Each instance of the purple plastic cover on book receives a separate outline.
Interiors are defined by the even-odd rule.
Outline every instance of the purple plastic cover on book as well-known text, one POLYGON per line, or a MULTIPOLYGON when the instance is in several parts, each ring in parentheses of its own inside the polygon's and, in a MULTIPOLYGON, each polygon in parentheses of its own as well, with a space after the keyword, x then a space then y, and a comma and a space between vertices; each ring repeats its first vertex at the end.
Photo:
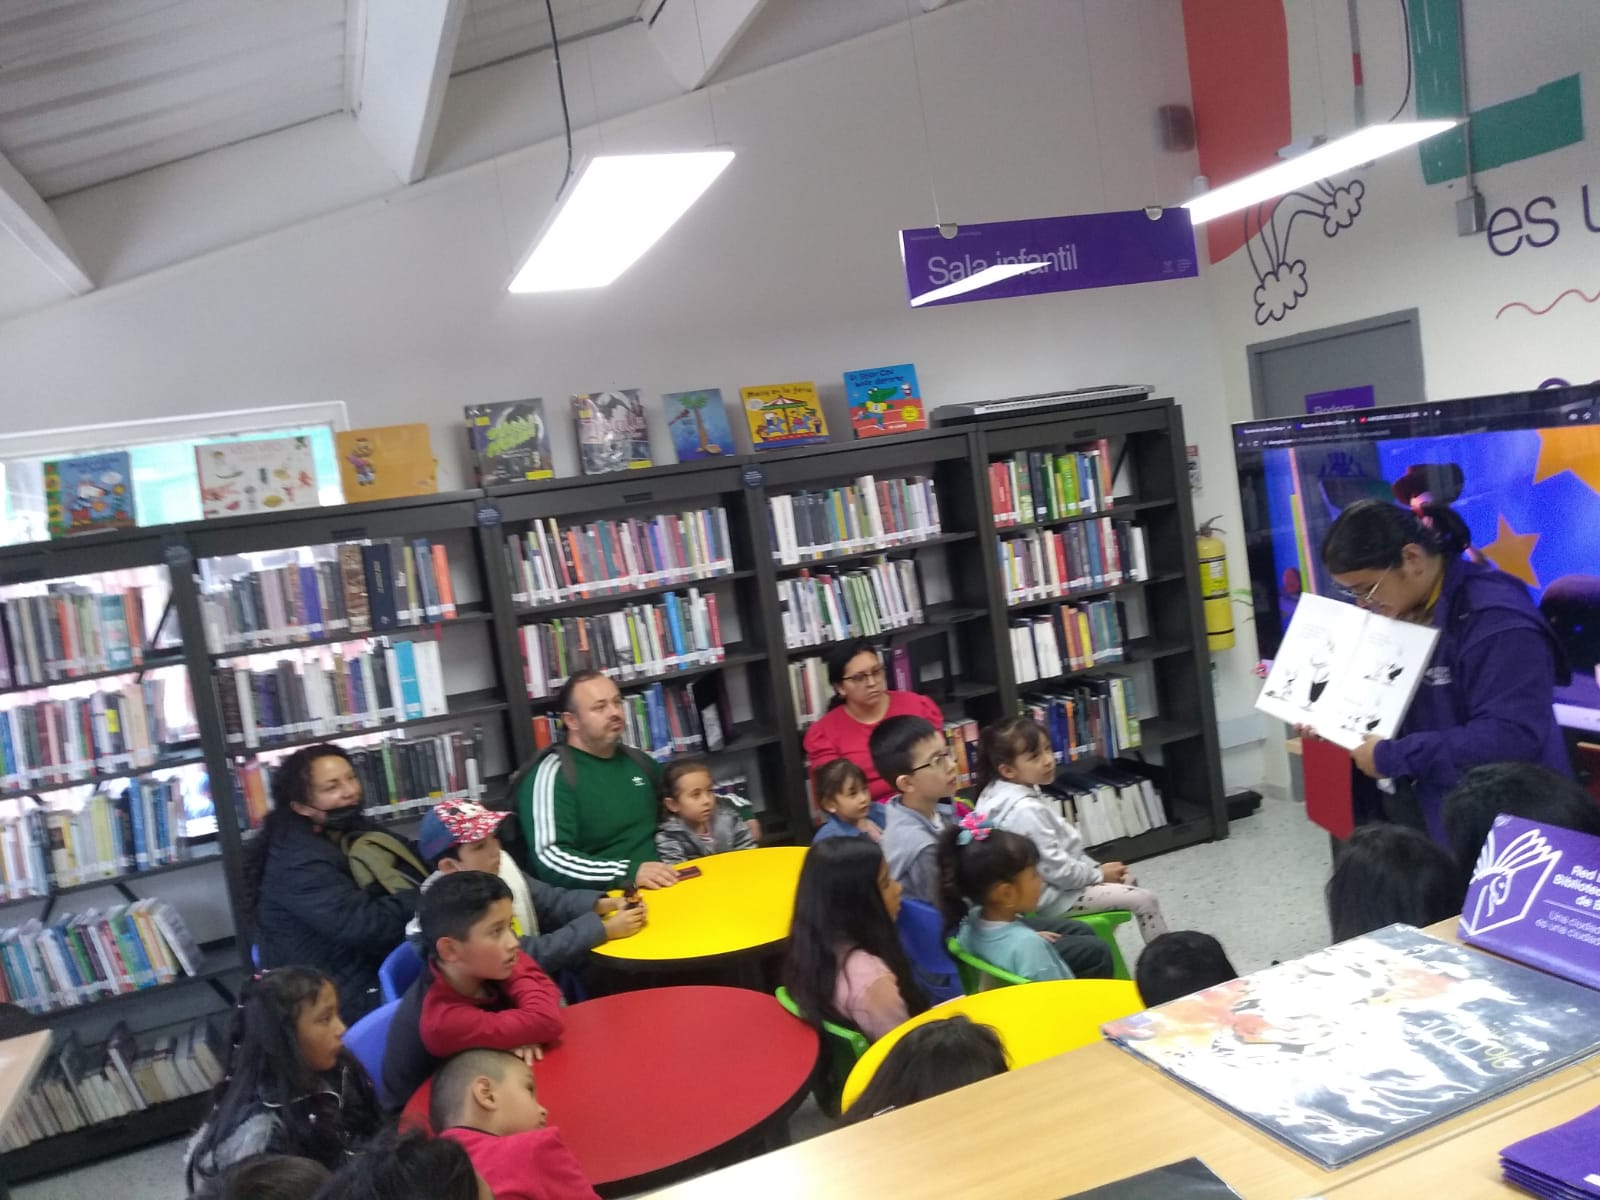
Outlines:
POLYGON ((1496 817, 1476 863, 1460 918, 1460 936, 1468 943, 1600 990, 1600 838, 1504 814, 1496 817))
POLYGON ((1507 1146, 1500 1152, 1507 1175, 1516 1178, 1520 1185, 1544 1195, 1576 1195, 1600 1200, 1600 1107, 1570 1121, 1507 1146))

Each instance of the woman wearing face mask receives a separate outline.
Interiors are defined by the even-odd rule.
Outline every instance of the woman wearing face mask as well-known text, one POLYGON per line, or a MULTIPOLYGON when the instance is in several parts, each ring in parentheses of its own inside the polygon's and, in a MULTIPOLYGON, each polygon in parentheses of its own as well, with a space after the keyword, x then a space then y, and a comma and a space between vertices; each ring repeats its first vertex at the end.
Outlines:
POLYGON ((318 744, 298 750, 280 762, 272 782, 273 807, 258 837, 246 849, 244 879, 245 922, 254 928, 262 968, 292 965, 314 967, 335 981, 341 1018, 349 1025, 378 1004, 377 968, 404 937, 405 926, 416 908, 420 883, 427 873, 413 845, 398 836, 374 829, 362 816, 362 788, 345 751, 331 744, 318 744))

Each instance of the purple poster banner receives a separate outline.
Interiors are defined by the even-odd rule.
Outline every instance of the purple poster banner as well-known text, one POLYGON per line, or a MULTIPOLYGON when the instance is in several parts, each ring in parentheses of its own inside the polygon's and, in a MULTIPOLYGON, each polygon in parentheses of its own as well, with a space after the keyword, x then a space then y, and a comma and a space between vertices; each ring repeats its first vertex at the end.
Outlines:
POLYGON ((1312 413, 1355 410, 1375 407, 1375 390, 1373 385, 1361 385, 1309 394, 1305 395, 1305 412, 1312 413))
POLYGON ((900 234, 910 305, 920 307, 1195 277, 1199 272, 1193 229, 1186 208, 1162 209, 1154 220, 1142 210, 963 225, 948 239, 935 228, 904 229, 900 234))
POLYGON ((1600 990, 1600 838, 1503 814, 1496 817, 1475 866, 1460 918, 1460 936, 1468 943, 1600 990))

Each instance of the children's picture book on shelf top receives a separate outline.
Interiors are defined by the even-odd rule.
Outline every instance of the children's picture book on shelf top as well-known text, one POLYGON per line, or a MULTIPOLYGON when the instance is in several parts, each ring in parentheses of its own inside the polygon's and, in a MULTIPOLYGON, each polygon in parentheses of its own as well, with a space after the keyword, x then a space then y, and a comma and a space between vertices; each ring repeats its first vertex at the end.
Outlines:
POLYGON ((720 388, 711 388, 695 391, 666 393, 662 397, 667 428, 671 433, 679 462, 734 455, 736 451, 720 388))
POLYGON ((650 468, 652 461, 644 412, 638 389, 623 389, 574 395, 572 402, 583 472, 587 475, 650 468))
POLYGON ((311 439, 305 435, 221 442, 195 446, 203 516, 209 518, 313 507, 319 505, 318 483, 311 439))
POLYGON ((52 539, 96 531, 133 528, 136 524, 132 488, 131 457, 125 450, 46 461, 43 470, 49 528, 52 539))
POLYGON ((903 364, 844 372, 844 378, 851 428, 856 438, 869 438, 924 429, 927 424, 914 364, 903 364))
POLYGON ((1593 1053, 1600 1044, 1600 993, 1428 935, 1409 926, 1393 925, 1105 1025, 1106 1037, 1327 1168, 1336 1167, 1593 1053))
POLYGON ((432 494, 437 492, 436 460, 433 455, 428 425, 418 423, 339 431, 334 434, 344 500, 348 503, 432 494))
POLYGON ((1352 604, 1309 593, 1302 595, 1255 707, 1290 724, 1311 726, 1320 736, 1347 749, 1355 749, 1365 737, 1392 738, 1402 722, 1429 663, 1438 630, 1387 617, 1352 604))
POLYGON ((478 484, 482 486, 549 479, 555 477, 542 399, 533 399, 466 406, 464 410, 469 443, 478 484))
POLYGON ((830 439, 815 384, 811 382, 793 382, 781 384, 746 387, 741 389, 741 404, 751 435, 753 445, 756 451, 826 443, 830 439))

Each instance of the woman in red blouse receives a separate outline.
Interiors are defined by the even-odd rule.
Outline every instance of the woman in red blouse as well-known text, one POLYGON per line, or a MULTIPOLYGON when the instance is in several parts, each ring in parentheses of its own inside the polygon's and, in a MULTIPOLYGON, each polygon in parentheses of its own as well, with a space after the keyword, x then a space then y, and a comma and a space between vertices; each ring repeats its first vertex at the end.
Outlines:
POLYGON ((867 746, 872 730, 888 716, 910 715, 924 717, 940 730, 945 722, 939 708, 933 701, 914 692, 889 690, 885 670, 877 651, 866 641, 856 641, 840 647, 827 658, 828 676, 836 694, 829 711, 806 731, 803 741, 810 770, 841 756, 853 762, 865 772, 873 801, 886 802, 894 793, 893 784, 882 779, 874 768, 867 746))

